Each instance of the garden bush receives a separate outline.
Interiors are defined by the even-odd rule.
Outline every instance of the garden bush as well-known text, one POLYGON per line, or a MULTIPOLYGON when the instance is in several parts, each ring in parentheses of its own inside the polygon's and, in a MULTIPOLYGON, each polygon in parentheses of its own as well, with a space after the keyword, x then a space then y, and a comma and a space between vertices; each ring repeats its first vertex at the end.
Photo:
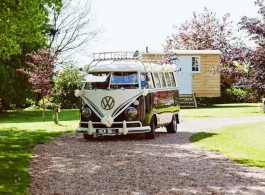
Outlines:
POLYGON ((258 99, 253 92, 250 91, 245 89, 233 88, 228 88, 221 91, 221 97, 203 98, 197 98, 197 102, 199 105, 201 104, 205 104, 207 105, 212 104, 216 104, 235 103, 254 103, 259 102, 258 99))

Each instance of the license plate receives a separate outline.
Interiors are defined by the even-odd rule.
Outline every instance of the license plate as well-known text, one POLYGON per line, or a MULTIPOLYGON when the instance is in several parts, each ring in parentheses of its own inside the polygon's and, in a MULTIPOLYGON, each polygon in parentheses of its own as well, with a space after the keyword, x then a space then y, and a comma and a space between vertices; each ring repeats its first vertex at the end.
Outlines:
POLYGON ((96 133, 99 134, 117 134, 118 133, 118 129, 96 129, 96 133))

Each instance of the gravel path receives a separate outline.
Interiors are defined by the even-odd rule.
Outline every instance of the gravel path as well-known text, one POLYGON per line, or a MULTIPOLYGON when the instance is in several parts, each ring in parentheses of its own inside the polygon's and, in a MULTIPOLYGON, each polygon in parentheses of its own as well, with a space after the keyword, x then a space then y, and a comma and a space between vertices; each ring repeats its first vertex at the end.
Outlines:
POLYGON ((166 195, 179 194, 265 194, 265 169, 249 167, 235 163, 216 153, 200 149, 190 143, 189 138, 193 133, 209 129, 221 127, 236 124, 261 121, 265 121, 265 117, 245 117, 243 118, 225 118, 198 120, 184 120, 178 127, 178 133, 174 134, 167 134, 164 129, 159 129, 154 140, 147 140, 141 135, 134 136, 98 137, 90 143, 82 138, 82 134, 72 133, 60 136, 45 144, 39 145, 35 148, 30 168, 32 179, 30 186, 30 191, 32 195, 41 194, 65 194, 69 195, 102 194, 110 195, 115 194, 147 195, 152 194, 166 195))

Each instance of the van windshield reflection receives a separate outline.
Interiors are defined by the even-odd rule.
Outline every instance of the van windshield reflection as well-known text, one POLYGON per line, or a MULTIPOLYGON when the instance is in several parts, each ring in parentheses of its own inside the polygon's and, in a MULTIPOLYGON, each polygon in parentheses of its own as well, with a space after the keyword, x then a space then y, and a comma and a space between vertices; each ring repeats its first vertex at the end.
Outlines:
POLYGON ((124 85, 129 84, 138 84, 138 74, 136 72, 124 73, 118 72, 114 72, 116 73, 113 73, 111 81, 111 84, 117 84, 115 85, 126 84, 124 85))
POLYGON ((113 72, 112 74, 108 73, 104 72, 106 73, 92 73, 83 80, 83 82, 86 82, 84 89, 88 90, 95 89, 109 89, 128 88, 138 88, 139 84, 138 77, 138 73, 136 72, 113 72))

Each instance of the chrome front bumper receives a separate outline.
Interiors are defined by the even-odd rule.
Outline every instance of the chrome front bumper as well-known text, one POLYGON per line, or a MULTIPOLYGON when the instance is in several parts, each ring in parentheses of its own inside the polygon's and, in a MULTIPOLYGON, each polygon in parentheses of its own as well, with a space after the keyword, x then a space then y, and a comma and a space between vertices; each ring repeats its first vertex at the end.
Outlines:
POLYGON ((77 127, 76 131, 82 133, 88 133, 89 135, 96 134, 96 129, 118 129, 118 133, 116 134, 124 134, 124 135, 128 134, 143 133, 150 132, 151 129, 150 126, 142 126, 142 123, 138 121, 137 122, 133 121, 113 122, 113 124, 122 124, 122 128, 114 128, 110 127, 102 128, 95 128, 94 129, 93 124, 102 124, 99 122, 95 122, 89 121, 87 122, 80 122, 80 124, 88 124, 88 128, 86 127, 77 127), (139 127, 126 127, 128 126, 126 125, 132 123, 138 123, 139 125, 139 127))

